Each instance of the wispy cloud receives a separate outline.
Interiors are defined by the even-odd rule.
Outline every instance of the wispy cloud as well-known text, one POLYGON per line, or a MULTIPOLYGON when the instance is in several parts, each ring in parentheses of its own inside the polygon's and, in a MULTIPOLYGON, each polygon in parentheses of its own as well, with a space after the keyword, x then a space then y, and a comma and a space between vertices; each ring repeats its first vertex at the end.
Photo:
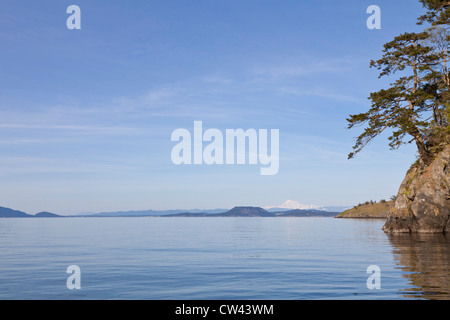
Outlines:
POLYGON ((59 139, 49 138, 48 139, 42 138, 38 139, 26 138, 20 139, 13 138, 9 139, 1 139, 0 142, 0 146, 19 145, 28 145, 45 144, 66 143, 71 142, 69 141, 74 141, 74 139, 58 138, 59 139))
POLYGON ((332 60, 318 61, 308 61, 304 60, 300 62, 260 67, 254 68, 251 73, 258 79, 262 79, 262 78, 274 80, 278 80, 284 78, 295 77, 323 73, 332 73, 348 71, 351 67, 351 60, 347 59, 330 59, 332 60))
POLYGON ((137 161, 128 159, 115 159, 105 158, 95 161, 91 159, 72 159, 58 158, 7 156, 9 157, 2 156, 4 157, 0 157, 0 176, 23 174, 37 174, 60 173, 74 174, 81 173, 91 174, 96 173, 109 173, 113 172, 117 173, 130 172, 136 172, 142 170, 148 170, 149 165, 141 161, 137 161))
POLYGON ((169 86, 149 90, 143 94, 132 97, 128 96, 113 97, 110 103, 104 106, 112 112, 129 112, 143 110, 163 110, 171 107, 173 102, 186 93, 184 89, 175 85, 169 86))
POLYGON ((121 134, 134 134, 140 132, 142 132, 143 128, 131 127, 110 127, 94 126, 72 125, 61 125, 51 124, 47 125, 37 124, 0 124, 0 128, 7 129, 16 129, 39 130, 46 130, 69 131, 86 132, 92 134, 104 134, 108 135, 121 134))
POLYGON ((217 76, 205 76, 203 79, 204 82, 208 84, 228 85, 229 85, 233 83, 233 81, 232 79, 215 75, 217 76))
POLYGON ((278 93, 283 95, 306 96, 312 96, 334 100, 342 101, 347 102, 363 102, 357 97, 340 93, 333 93, 332 91, 320 89, 306 90, 300 88, 290 87, 280 87, 276 89, 278 93))

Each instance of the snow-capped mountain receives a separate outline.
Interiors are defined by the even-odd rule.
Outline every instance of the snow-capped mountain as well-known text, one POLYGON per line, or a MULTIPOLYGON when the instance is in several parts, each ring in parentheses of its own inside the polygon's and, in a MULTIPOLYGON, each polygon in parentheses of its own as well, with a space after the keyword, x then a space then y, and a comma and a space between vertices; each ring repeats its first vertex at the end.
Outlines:
POLYGON ((302 204, 296 201, 290 200, 288 200, 283 203, 284 204, 265 207, 263 208, 270 211, 277 210, 292 210, 296 209, 305 210, 309 210, 313 209, 320 210, 323 208, 318 206, 312 205, 308 205, 302 204))
POLYGON ((332 212, 341 212, 345 210, 351 208, 348 206, 322 206, 310 205, 302 204, 296 201, 291 200, 287 200, 287 201, 280 205, 269 206, 263 208, 270 212, 285 211, 298 209, 301 210, 316 210, 332 212))

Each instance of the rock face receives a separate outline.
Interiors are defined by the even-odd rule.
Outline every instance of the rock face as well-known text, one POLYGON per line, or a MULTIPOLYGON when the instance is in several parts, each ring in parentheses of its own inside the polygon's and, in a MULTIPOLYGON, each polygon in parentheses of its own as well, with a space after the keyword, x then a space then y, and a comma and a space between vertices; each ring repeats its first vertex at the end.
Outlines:
POLYGON ((432 164, 427 167, 423 168, 419 165, 415 165, 411 167, 401 185, 394 205, 391 210, 390 214, 383 230, 388 233, 439 233, 450 232, 450 146, 447 146, 435 159, 432 164))

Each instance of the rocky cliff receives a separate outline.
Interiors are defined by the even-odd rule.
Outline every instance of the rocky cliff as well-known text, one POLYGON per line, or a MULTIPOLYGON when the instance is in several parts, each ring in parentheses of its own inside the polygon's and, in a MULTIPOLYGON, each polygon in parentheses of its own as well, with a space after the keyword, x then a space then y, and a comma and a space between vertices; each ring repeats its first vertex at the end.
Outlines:
POLYGON ((395 203, 383 228, 386 233, 437 233, 450 232, 450 146, 447 146, 434 160, 431 165, 425 167, 419 163, 412 166, 408 172, 400 187, 395 203))

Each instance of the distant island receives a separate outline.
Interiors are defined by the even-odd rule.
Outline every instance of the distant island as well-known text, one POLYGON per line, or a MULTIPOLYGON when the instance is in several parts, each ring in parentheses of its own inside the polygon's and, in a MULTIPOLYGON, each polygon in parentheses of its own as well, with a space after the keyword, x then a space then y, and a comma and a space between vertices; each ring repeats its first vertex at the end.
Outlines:
POLYGON ((317 210, 302 209, 298 209, 278 212, 270 212, 262 208, 258 207, 235 207, 228 211, 221 213, 214 214, 200 213, 181 213, 175 214, 165 215, 165 217, 335 217, 339 212, 329 212, 317 210))
POLYGON ((35 213, 34 217, 43 218, 62 217, 63 217, 63 216, 56 214, 48 212, 40 212, 36 214, 35 213))
POLYGON ((48 212, 41 212, 34 215, 28 214, 24 212, 3 207, 0 207, 0 218, 51 218, 74 217, 158 217, 333 217, 337 216, 340 212, 330 212, 321 210, 309 209, 299 209, 279 211, 274 212, 258 207, 240 206, 242 207, 235 207, 230 210, 221 209, 207 210, 203 212, 196 210, 181 212, 175 212, 178 210, 160 211, 155 211, 151 210, 143 211, 128 211, 104 213, 87 215, 64 216, 48 212))
POLYGON ((31 215, 21 211, 10 209, 11 208, 0 207, 0 218, 40 218, 59 217, 63 217, 63 216, 48 212, 40 212, 34 215, 31 215))

